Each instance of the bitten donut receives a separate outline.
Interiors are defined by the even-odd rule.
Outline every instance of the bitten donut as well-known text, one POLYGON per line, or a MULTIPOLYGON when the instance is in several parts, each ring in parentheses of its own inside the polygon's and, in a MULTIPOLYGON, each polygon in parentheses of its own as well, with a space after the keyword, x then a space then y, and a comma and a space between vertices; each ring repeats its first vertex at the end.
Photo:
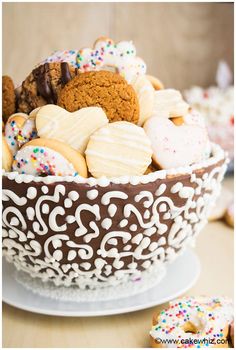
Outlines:
POLYGON ((58 105, 64 108, 69 112, 73 112, 85 107, 90 107, 94 106, 103 108, 109 120, 113 122, 116 121, 125 120, 130 122, 137 123, 139 119, 139 104, 137 96, 132 86, 127 83, 125 79, 118 74, 106 71, 100 71, 96 72, 90 72, 82 73, 77 76, 68 83, 66 85, 62 90, 58 98, 58 105))
POLYGON ((94 45, 93 49, 87 48, 79 50, 77 57, 77 65, 80 72, 93 71, 100 70, 113 69, 113 71, 117 72, 125 78, 129 83, 135 77, 146 74, 146 65, 142 59, 136 56, 136 49, 131 41, 122 41, 116 44, 114 43, 112 39, 106 37, 102 37, 97 39, 94 45))
POLYGON ((143 129, 142 128, 131 123, 125 122, 121 122, 110 123, 106 126, 99 129, 91 136, 85 153, 86 155, 86 159, 89 171, 94 177, 98 178, 102 176, 110 177, 114 177, 126 175, 140 175, 144 174, 148 166, 151 162, 152 151, 150 142, 143 129))
POLYGON ((157 166, 162 169, 166 169, 185 166, 199 162, 204 158, 205 150, 208 144, 208 136, 205 128, 195 125, 185 125, 185 124, 177 126, 169 119, 162 117, 153 116, 145 122, 144 129, 150 140, 151 140, 153 152, 153 159, 157 166))
POLYGON ((34 139, 23 146, 17 153, 13 162, 13 170, 23 174, 28 174, 36 176, 45 175, 68 176, 74 176, 79 175, 83 177, 87 177, 87 169, 85 160, 81 154, 69 146, 61 142, 54 140, 44 139, 34 139))
POLYGON ((162 311, 159 315, 154 315, 153 320, 153 326, 150 333, 151 341, 151 346, 154 348, 188 348, 215 347, 228 348, 228 342, 227 337, 229 333, 229 326, 233 320, 234 311, 232 301, 226 298, 220 297, 184 297, 170 302, 168 307, 162 311))
POLYGON ((8 172, 11 171, 11 168, 13 160, 13 156, 11 151, 8 145, 4 136, 3 134, 2 136, 2 168, 6 171, 8 172))
POLYGON ((35 124, 35 119, 34 114, 30 116, 24 113, 16 113, 11 116, 8 120, 5 126, 5 137, 8 145, 13 155, 14 156, 20 147, 24 144, 37 137, 37 134, 35 124))
POLYGON ((2 113, 3 121, 6 122, 8 118, 11 114, 15 113, 16 109, 16 98, 14 88, 14 84, 12 80, 9 76, 2 76, 2 113))

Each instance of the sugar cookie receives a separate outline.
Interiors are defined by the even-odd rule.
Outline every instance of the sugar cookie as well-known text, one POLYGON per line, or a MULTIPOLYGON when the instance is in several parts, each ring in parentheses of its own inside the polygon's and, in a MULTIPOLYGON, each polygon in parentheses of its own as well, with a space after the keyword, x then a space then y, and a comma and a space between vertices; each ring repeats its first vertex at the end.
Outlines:
POLYGON ((114 43, 112 39, 106 37, 102 37, 97 39, 94 45, 93 49, 87 48, 79 50, 77 57, 77 62, 78 68, 80 72, 109 69, 113 68, 113 71, 117 71, 121 75, 130 83, 135 77, 146 74, 146 65, 142 59, 136 56, 136 49, 131 41, 122 41, 116 44, 114 43))
POLYGON ((163 169, 167 169, 172 168, 190 165, 201 161, 208 141, 207 133, 205 129, 195 125, 183 125, 177 126, 168 119, 166 118, 152 117, 144 123, 144 128, 151 141, 153 150, 153 159, 155 163, 163 169))
POLYGON ((189 109, 189 105, 184 101, 180 92, 176 90, 172 89, 163 89, 165 90, 161 90, 155 91, 154 100, 154 104, 153 115, 155 115, 159 117, 171 118, 175 117, 184 116, 188 113, 189 109))
POLYGON ((11 151, 8 145, 4 136, 3 134, 2 137, 2 168, 8 172, 11 171, 11 168, 13 160, 13 156, 11 151))
POLYGON ((83 154, 89 140, 90 135, 95 131, 109 122, 102 108, 98 107, 87 107, 71 113, 58 106, 49 104, 40 108, 40 109, 37 113, 36 120, 36 124, 38 135, 43 138, 59 140, 66 143, 83 154))
POLYGON ((162 82, 157 78, 151 75, 146 75, 146 76, 151 83, 155 90, 160 90, 164 89, 164 86, 162 82))
POLYGON ((154 89, 152 85, 145 75, 141 75, 143 76, 139 76, 133 80, 131 84, 133 87, 138 97, 139 103, 139 111, 140 109, 138 125, 142 126, 147 119, 152 115, 154 104, 154 89))
POLYGON ((151 161, 152 151, 150 142, 143 129, 131 123, 122 121, 124 122, 117 122, 109 124, 108 125, 97 130, 91 137, 85 152, 88 168, 90 172, 94 177, 98 178, 102 176, 111 177, 126 175, 143 175, 151 161))
POLYGON ((33 139, 37 137, 37 134, 35 124, 35 120, 33 116, 30 116, 24 113, 17 113, 10 116, 5 126, 5 134, 6 140, 11 151, 13 155, 14 156, 18 149, 24 144, 33 139))
POLYGON ((69 112, 73 112, 85 107, 95 106, 103 108, 107 116, 110 121, 116 121, 125 120, 130 122, 137 123, 139 118, 139 102, 133 87, 130 85, 118 74, 106 71, 96 71, 94 72, 89 72, 80 74, 73 79, 62 89, 58 99, 58 105, 64 108, 69 112))
POLYGON ((44 139, 34 139, 23 146, 17 153, 13 162, 13 170, 23 174, 40 175, 72 176, 79 175, 83 177, 87 177, 87 169, 85 160, 81 154, 69 146, 61 142, 54 140, 44 139))

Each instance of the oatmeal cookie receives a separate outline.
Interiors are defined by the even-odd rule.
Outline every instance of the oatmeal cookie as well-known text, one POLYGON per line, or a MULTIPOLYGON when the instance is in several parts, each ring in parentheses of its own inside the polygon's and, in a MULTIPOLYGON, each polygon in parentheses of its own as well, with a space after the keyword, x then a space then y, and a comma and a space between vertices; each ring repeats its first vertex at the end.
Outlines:
POLYGON ((15 113, 16 103, 16 99, 14 89, 14 84, 12 80, 9 76, 2 76, 2 111, 3 121, 6 122, 9 116, 15 113))

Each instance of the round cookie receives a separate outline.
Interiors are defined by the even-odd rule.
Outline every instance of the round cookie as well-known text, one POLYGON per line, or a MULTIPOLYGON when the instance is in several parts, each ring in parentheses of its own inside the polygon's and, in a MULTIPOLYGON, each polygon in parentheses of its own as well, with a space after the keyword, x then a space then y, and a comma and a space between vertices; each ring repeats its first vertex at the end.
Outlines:
POLYGON ((164 89, 164 86, 162 82, 157 78, 151 75, 146 75, 147 79, 151 82, 152 85, 155 90, 160 90, 164 89))
POLYGON ((87 72, 78 75, 68 83, 66 85, 61 91, 58 98, 58 105, 66 109, 67 111, 72 112, 85 107, 95 106, 103 108, 109 120, 112 122, 125 120, 130 122, 137 123, 139 119, 139 102, 133 87, 126 82, 119 74, 106 71, 96 71, 94 72, 87 72))
POLYGON ((230 205, 228 207, 225 213, 224 219, 227 224, 231 227, 234 228, 234 201, 232 201, 230 205))
POLYGON ((88 168, 90 172, 94 177, 98 178, 102 176, 111 177, 116 177, 126 175, 140 175, 144 174, 148 166, 151 162, 152 151, 150 142, 143 129, 140 127, 128 122, 123 121, 119 122, 111 123, 106 126, 99 129, 91 136, 87 148, 85 152, 88 168))
POLYGON ((55 140, 45 139, 42 138, 38 139, 34 139, 23 146, 17 153, 13 162, 13 170, 23 174, 28 174, 36 176, 41 175, 72 176, 79 175, 83 177, 87 177, 87 169, 84 157, 78 152, 66 144, 55 140))
POLYGON ((15 113, 16 109, 16 99, 15 95, 14 86, 12 79, 8 76, 2 76, 2 113, 3 121, 6 122, 8 118, 11 114, 15 113))
POLYGON ((18 149, 24 144, 37 137, 37 133, 35 125, 35 119, 32 115, 30 116, 24 113, 16 113, 12 115, 11 115, 8 120, 5 126, 5 135, 9 148, 14 156, 18 149))
POLYGON ((20 94, 18 100, 18 109, 20 112, 29 113, 34 109, 43 105, 51 103, 56 104, 57 102, 58 95, 62 87, 74 77, 78 73, 77 69, 71 66, 66 62, 56 62, 52 63, 46 63, 35 68, 25 80, 22 84, 20 94))
POLYGON ((212 209, 208 218, 208 221, 214 221, 219 220, 225 217, 227 209, 230 205, 232 201, 233 195, 231 191, 228 188, 224 187, 223 187, 221 191, 221 193, 219 199, 215 205, 212 209))
POLYGON ((11 151, 8 145, 4 136, 3 134, 2 136, 2 168, 6 171, 8 172, 11 171, 11 168, 13 160, 13 156, 11 151))
POLYGON ((131 83, 138 97, 139 103, 139 109, 140 109, 138 125, 142 126, 147 119, 151 116, 153 112, 154 100, 154 89, 152 85, 145 75, 140 75, 142 76, 139 76, 135 79, 131 83))

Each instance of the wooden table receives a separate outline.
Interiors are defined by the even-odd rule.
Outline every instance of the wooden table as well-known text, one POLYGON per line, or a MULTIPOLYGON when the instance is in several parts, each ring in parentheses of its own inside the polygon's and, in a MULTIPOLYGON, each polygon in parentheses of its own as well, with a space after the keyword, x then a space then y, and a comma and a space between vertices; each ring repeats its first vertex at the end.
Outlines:
MULTIPOLYGON (((23 311, 3 304, 3 347, 17 347, 21 348, 26 347, 34 348, 41 347, 47 347, 51 348, 62 347, 68 348, 73 347, 149 347, 149 341, 148 333, 151 326, 151 321, 154 310, 161 309, 163 305, 157 308, 153 307, 145 310, 121 315, 113 316, 85 318, 74 318, 46 316, 23 311)), ((217 295, 223 294, 233 298, 233 230, 227 226, 222 222, 217 222, 209 223, 201 233, 196 244, 196 252, 200 258, 202 270, 200 277, 196 284, 188 293, 192 295, 206 294, 207 295, 217 295)), ((233 178, 226 178, 224 185, 233 191, 233 178)))

